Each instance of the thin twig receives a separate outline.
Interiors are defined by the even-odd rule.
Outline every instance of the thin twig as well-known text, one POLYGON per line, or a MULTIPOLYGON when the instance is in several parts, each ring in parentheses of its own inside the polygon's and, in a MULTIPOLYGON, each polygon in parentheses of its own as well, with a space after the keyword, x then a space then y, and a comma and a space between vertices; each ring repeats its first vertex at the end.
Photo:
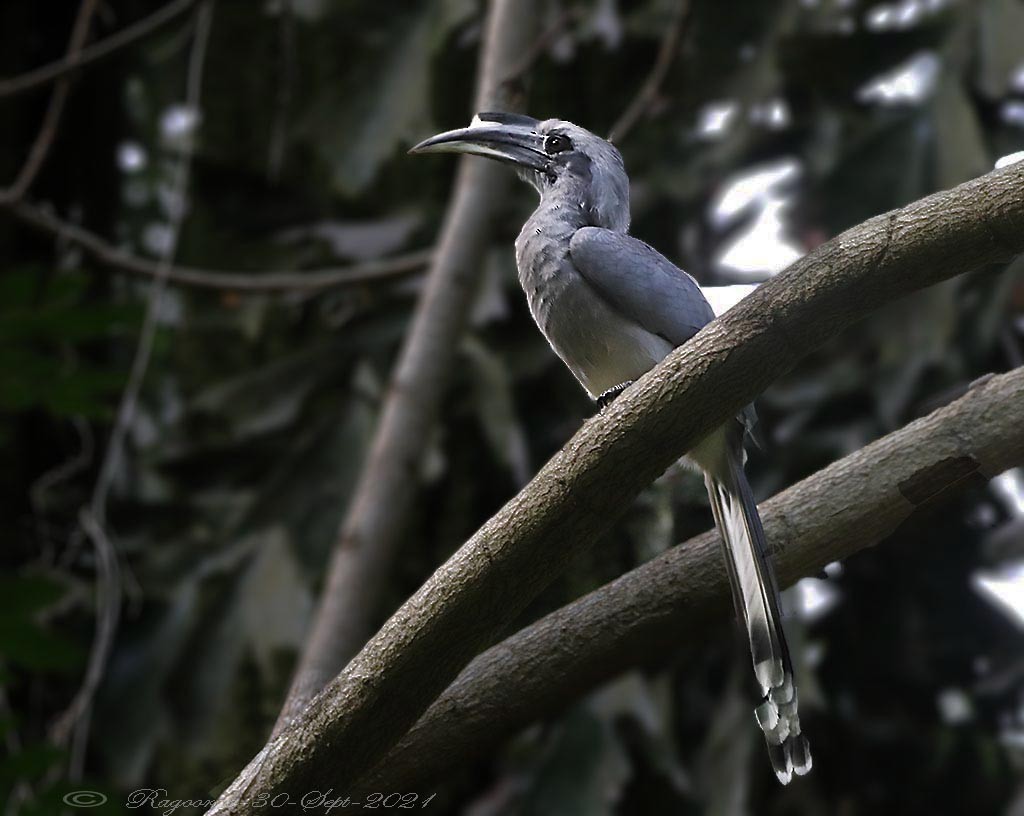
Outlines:
POLYGON ((80 450, 70 458, 45 472, 34 481, 29 491, 30 501, 34 512, 41 515, 46 509, 46 494, 59 484, 68 480, 86 468, 92 460, 95 446, 91 428, 83 418, 77 416, 72 419, 72 423, 79 437, 80 443, 80 450))
POLYGON ((434 254, 433 247, 389 258, 338 268, 329 268, 295 272, 246 273, 173 266, 165 267, 160 263, 131 254, 112 245, 99 236, 79 226, 63 220, 37 206, 22 201, 5 206, 8 212, 30 227, 59 239, 68 241, 83 250, 95 261, 108 269, 145 279, 152 279, 162 276, 168 283, 199 288, 246 293, 301 292, 315 292, 343 286, 368 283, 407 275, 422 269, 429 264, 434 254))
MULTIPOLYGON (((157 327, 161 303, 167 282, 167 274, 173 266, 181 229, 187 209, 185 205, 192 152, 196 136, 194 131, 177 165, 171 186, 175 193, 173 198, 182 205, 173 208, 169 219, 170 237, 167 247, 158 262, 148 299, 147 309, 127 383, 90 505, 96 519, 101 526, 106 526, 105 510, 107 498, 120 462, 124 441, 134 416, 139 395, 150 357, 157 327)), ((200 9, 196 27, 195 40, 188 70, 186 104, 190 111, 199 111, 202 77, 211 21, 213 0, 208 0, 200 9)))
MULTIPOLYGON (((35 179, 45 161, 56 136, 57 130, 71 86, 71 77, 65 75, 56 84, 40 128, 23 165, 14 182, 7 189, 0 189, 0 201, 17 201, 23 197, 35 179)), ((71 61, 81 52, 88 34, 91 22, 98 5, 98 0, 83 0, 72 28, 66 58, 71 61)))
POLYGON ((0 98, 13 96, 43 87, 65 76, 75 73, 111 55, 153 32, 194 6, 199 0, 175 0, 152 14, 78 53, 6 80, 0 80, 0 98))
MULTIPOLYGON (((68 459, 45 472, 33 482, 29 490, 30 503, 32 508, 38 535, 43 547, 43 560, 48 563, 54 559, 56 550, 47 517, 47 495, 58 485, 69 480, 88 468, 93 460, 95 449, 94 438, 90 424, 82 416, 74 416, 71 422, 79 438, 80 450, 68 459)), ((64 552, 71 552, 74 547, 67 547, 64 552)))
MULTIPOLYGON (((80 516, 82 528, 93 544, 98 557, 97 628, 83 685, 61 723, 63 729, 73 729, 69 777, 75 781, 81 776, 91 717, 92 700, 100 684, 116 633, 121 603, 120 569, 116 548, 110 537, 106 516, 107 501, 123 456, 127 434, 134 420, 139 397, 151 355, 167 283, 166 274, 172 267, 186 210, 185 205, 194 137, 194 132, 189 147, 183 151, 175 170, 171 186, 182 206, 173 209, 169 221, 171 238, 161 259, 149 293, 147 308, 126 386, 88 507, 83 507, 80 516)), ((199 8, 187 78, 186 103, 190 110, 198 111, 200 107, 202 79, 212 21, 213 0, 208 0, 199 8)))
MULTIPOLYGON (((24 163, 15 180, 7 189, 0 189, 0 205, 19 201, 31 186, 47 157, 54 141, 72 83, 70 77, 63 77, 57 82, 38 132, 24 163)), ((49 488, 88 465, 92 455, 92 437, 80 429, 88 424, 79 419, 75 421, 83 440, 82 453, 69 462, 49 471, 38 479, 30 491, 30 499, 34 509, 40 520, 41 537, 47 548, 49 540, 42 508, 43 498, 49 488)), ((69 39, 67 54, 69 59, 80 53, 88 36, 90 25, 98 7, 98 0, 83 0, 76 16, 69 39)))
MULTIPOLYGON (((23 743, 17 727, 18 722, 8 699, 6 688, 0 684, 0 718, 9 723, 3 738, 8 757, 12 757, 21 752, 23 743)), ((11 789, 2 810, 5 815, 19 813, 22 803, 33 800, 33 791, 27 780, 22 777, 11 789)))
POLYGON ((655 62, 649 74, 636 95, 610 130, 609 141, 621 142, 645 114, 650 110, 656 99, 665 77, 676 55, 690 10, 689 0, 679 0, 672 20, 664 36, 655 62))
POLYGON ((532 68, 535 63, 563 32, 568 24, 580 18, 582 11, 579 7, 574 6, 561 11, 552 22, 537 38, 523 56, 502 80, 502 85, 509 85, 515 83, 532 68))
POLYGON ((123 592, 120 564, 116 548, 89 508, 83 507, 79 515, 79 523, 93 545, 96 556, 96 626, 84 679, 70 706, 63 713, 53 728, 53 739, 59 744, 65 744, 70 737, 71 745, 68 776, 74 782, 82 777, 92 711, 92 700, 101 683, 119 625, 123 592))
POLYGON ((279 64, 280 70, 277 82, 274 120, 268 148, 268 175, 271 181, 277 181, 281 173, 284 160, 288 134, 288 121, 295 78, 296 48, 295 18, 292 0, 282 0, 279 16, 279 43, 280 51, 279 64))

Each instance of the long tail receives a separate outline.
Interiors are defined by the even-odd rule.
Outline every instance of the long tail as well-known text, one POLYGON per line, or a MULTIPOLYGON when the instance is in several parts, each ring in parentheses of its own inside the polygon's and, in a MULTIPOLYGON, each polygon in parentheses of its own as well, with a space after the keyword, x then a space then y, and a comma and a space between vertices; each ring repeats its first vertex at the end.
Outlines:
POLYGON ((781 622, 778 592, 758 511, 743 469, 742 442, 738 440, 727 445, 724 467, 717 468, 715 473, 705 472, 705 480, 717 525, 720 532, 738 616, 746 628, 756 677, 765 700, 755 710, 757 720, 764 733, 774 771, 782 784, 788 784, 794 774, 803 775, 810 771, 812 763, 808 741, 801 731, 797 707, 797 693, 789 652, 781 622))

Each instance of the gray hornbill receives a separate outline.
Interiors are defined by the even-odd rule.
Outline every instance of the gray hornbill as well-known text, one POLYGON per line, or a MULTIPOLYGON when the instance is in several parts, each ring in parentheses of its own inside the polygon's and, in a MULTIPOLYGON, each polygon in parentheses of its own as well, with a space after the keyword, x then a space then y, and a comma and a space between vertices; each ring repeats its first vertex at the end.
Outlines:
MULTIPOLYGON (((411 153, 454 152, 484 156, 508 163, 540 193, 540 204, 524 225, 515 243, 519 277, 533 316, 550 345, 592 397, 603 406, 715 317, 697 282, 655 250, 630 234, 629 182, 620 153, 612 144, 579 126, 553 118, 543 122, 513 113, 480 113, 468 128, 445 132, 419 143, 411 153)), ((764 697, 755 714, 764 733, 774 771, 783 784, 811 769, 810 747, 800 728, 793 670, 781 621, 778 593, 757 508, 744 472, 744 430, 750 431, 756 418, 750 407, 699 442, 685 458, 703 473, 722 542, 736 609, 748 635, 755 676, 764 697)))

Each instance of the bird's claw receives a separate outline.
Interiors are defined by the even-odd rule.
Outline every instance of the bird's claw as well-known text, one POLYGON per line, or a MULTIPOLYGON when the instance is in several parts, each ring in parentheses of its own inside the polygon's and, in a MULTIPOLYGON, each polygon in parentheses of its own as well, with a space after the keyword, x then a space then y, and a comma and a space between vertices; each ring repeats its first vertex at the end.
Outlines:
POLYGON ((608 389, 599 395, 596 401, 600 411, 605 408, 628 387, 634 382, 631 380, 619 384, 608 389))

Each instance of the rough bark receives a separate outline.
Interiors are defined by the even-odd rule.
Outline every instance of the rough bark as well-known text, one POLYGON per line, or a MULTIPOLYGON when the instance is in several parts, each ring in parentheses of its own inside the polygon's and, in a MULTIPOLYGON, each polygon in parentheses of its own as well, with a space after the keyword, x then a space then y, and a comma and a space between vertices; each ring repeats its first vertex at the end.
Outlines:
MULTIPOLYGON (((715 530, 684 543, 515 634, 473 660, 395 749, 356 787, 360 790, 412 791, 471 761, 530 723, 553 714, 585 692, 625 670, 648 663, 657 655, 679 655, 731 615, 730 592, 715 530)), ((781 585, 785 586, 887 538, 973 485, 1024 462, 1024 368, 977 383, 964 397, 840 460, 761 505, 761 511, 781 585)))
POLYGON ((522 609, 582 550, 615 521, 638 493, 707 433, 724 422, 807 353, 886 302, 978 266, 1008 259, 1024 250, 1024 164, 1016 164, 867 221, 817 248, 708 326, 628 390, 611 407, 586 424, 516 497, 497 513, 411 597, 295 721, 261 751, 224 794, 211 813, 242 813, 255 795, 330 787, 343 791, 381 759, 476 654, 491 645, 522 609))
MULTIPOLYGON (((493 220, 508 189, 510 174, 495 163, 463 158, 433 263, 410 329, 404 341, 371 448, 335 546, 317 612, 285 704, 273 731, 276 736, 368 640, 378 623, 387 577, 400 549, 402 531, 415 494, 418 468, 442 397, 474 291, 493 220)), ((520 104, 506 78, 530 42, 533 20, 532 3, 497 0, 491 4, 482 50, 475 110, 514 109, 520 104)))

